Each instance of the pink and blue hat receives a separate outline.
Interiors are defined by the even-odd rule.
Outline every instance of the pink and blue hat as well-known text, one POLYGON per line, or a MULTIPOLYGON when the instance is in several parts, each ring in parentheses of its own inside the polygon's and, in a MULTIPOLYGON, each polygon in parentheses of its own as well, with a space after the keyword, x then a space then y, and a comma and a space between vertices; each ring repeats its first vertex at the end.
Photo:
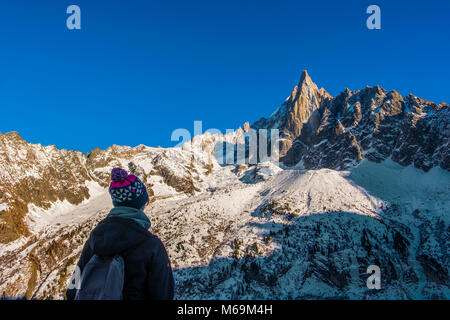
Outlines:
POLYGON ((111 183, 109 188, 109 192, 111 196, 114 207, 122 206, 127 207, 132 207, 138 209, 142 209, 145 205, 149 199, 147 191, 145 186, 140 179, 135 176, 136 175, 129 174, 124 170, 120 168, 114 168, 111 173, 111 183))

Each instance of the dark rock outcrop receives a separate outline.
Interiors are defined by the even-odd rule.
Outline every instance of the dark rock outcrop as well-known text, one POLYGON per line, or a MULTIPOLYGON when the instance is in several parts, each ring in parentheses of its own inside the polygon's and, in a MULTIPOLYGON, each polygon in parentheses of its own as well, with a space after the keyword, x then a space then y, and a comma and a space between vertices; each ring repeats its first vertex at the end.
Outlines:
POLYGON ((340 170, 348 168, 365 159, 376 162, 380 162, 388 158, 404 166, 413 165, 417 168, 427 171, 433 167, 437 166, 450 171, 449 139, 450 135, 450 112, 447 103, 436 104, 411 95, 404 98, 395 90, 389 92, 378 86, 352 91, 347 89, 333 98, 323 89, 319 90, 304 70, 299 85, 294 88, 291 95, 271 117, 260 119, 251 126, 255 129, 279 129, 281 133, 280 150, 280 160, 287 166, 298 166, 307 169, 329 168, 340 170))

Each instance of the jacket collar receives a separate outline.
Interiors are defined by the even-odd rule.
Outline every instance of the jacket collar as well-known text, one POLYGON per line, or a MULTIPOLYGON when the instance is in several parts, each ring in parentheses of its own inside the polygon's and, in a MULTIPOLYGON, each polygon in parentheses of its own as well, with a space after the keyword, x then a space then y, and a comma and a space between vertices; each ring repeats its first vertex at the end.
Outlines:
POLYGON ((117 217, 129 219, 135 222, 145 229, 147 230, 151 227, 151 223, 149 219, 142 210, 130 207, 120 207, 120 206, 112 209, 108 215, 108 217, 117 217))

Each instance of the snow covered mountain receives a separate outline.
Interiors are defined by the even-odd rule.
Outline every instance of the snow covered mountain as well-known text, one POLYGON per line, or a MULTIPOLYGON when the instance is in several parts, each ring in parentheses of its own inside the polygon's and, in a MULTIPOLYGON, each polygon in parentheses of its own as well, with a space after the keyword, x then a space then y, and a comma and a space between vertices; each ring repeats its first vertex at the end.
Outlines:
POLYGON ((268 118, 257 121, 251 128, 281 128, 281 168, 270 162, 222 165, 218 159, 218 150, 223 150, 223 144, 242 145, 249 127, 248 123, 233 133, 222 135, 202 134, 180 148, 162 148, 113 146, 105 150, 96 149, 88 154, 27 143, 16 133, 0 134, 0 244, 0 295, 56 299, 60 298, 90 231, 113 207, 106 188, 112 167, 132 167, 147 186, 153 202, 145 210, 152 223, 151 231, 158 235, 166 245, 175 273, 177 287, 176 297, 183 299, 235 298, 304 299, 329 298, 356 299, 405 298, 449 298, 450 174, 448 143, 450 135, 448 104, 437 105, 411 95, 403 99, 397 92, 374 87, 356 91, 346 90, 335 98, 316 86, 305 71, 298 85, 283 105, 268 118), (366 287, 367 267, 375 264, 381 269, 381 290, 371 290, 366 287))
POLYGON ((450 135, 450 109, 447 103, 436 104, 411 95, 404 98, 395 90, 388 92, 378 86, 352 91, 348 89, 333 98, 323 89, 318 89, 309 76, 307 72, 303 71, 299 85, 295 87, 290 96, 277 111, 267 119, 262 118, 251 127, 256 128, 280 128, 282 133, 281 152, 281 161, 287 165, 308 169, 329 168, 340 170, 353 166, 365 158, 378 163, 389 158, 404 166, 412 165, 426 171, 437 165, 446 170, 450 169, 449 139, 450 135))

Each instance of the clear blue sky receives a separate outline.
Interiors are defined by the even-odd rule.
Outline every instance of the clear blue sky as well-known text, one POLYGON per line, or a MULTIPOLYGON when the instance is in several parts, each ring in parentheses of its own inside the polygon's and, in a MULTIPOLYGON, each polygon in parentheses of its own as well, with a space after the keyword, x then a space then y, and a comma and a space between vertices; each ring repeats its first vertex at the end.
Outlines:
POLYGON ((171 146, 170 135, 175 128, 186 128, 193 131, 193 120, 202 120, 205 128, 236 128, 246 121, 252 122, 273 112, 297 83, 302 69, 306 69, 317 84, 335 95, 345 88, 356 89, 378 84, 389 90, 394 88, 404 95, 411 93, 436 102, 450 102, 449 78, 450 28, 450 2, 441 0, 415 1, 300 1, 218 1, 70 0, 5 0, 0 3, 0 132, 17 131, 28 141, 86 152, 96 147, 105 148, 113 144, 130 145, 171 146), (80 5, 82 13, 82 30, 72 32, 66 28, 66 8, 72 4, 80 5), (381 6, 382 30, 367 30, 365 10, 371 3, 381 6))

